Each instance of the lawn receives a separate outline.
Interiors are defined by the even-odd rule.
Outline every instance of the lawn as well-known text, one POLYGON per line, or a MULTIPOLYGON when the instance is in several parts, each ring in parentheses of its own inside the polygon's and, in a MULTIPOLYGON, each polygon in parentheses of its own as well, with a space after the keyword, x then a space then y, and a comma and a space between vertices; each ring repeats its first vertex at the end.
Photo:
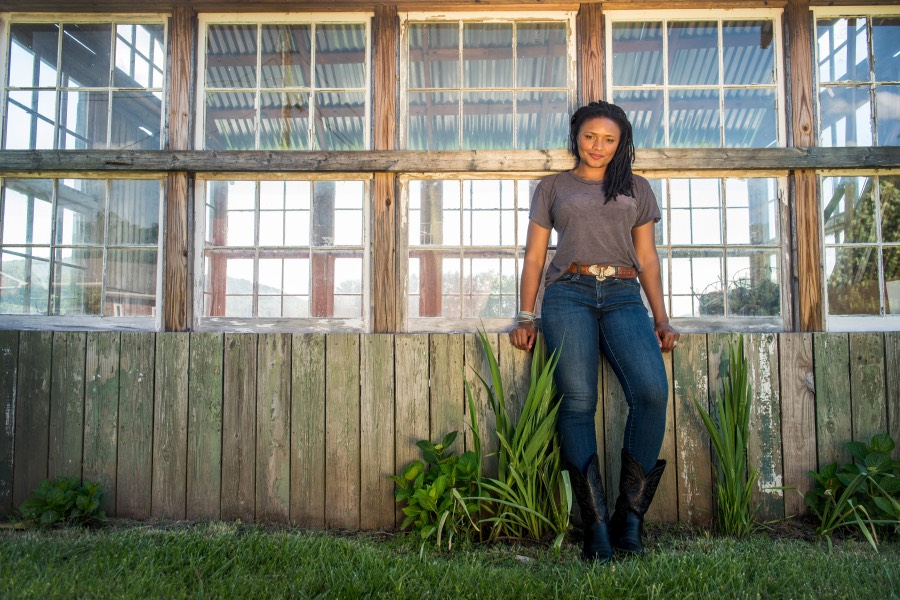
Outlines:
POLYGON ((0 529, 0 598, 360 598, 761 598, 900 598, 900 541, 884 541, 877 553, 862 540, 847 536, 830 544, 810 537, 810 529, 794 525, 788 533, 772 531, 738 541, 679 526, 654 526, 649 541, 650 554, 642 559, 622 559, 606 565, 585 564, 578 557, 578 545, 566 542, 561 554, 542 546, 506 545, 464 545, 449 552, 422 546, 413 534, 346 534, 232 523, 185 524, 169 523, 145 524, 115 521, 97 529, 29 530, 0 529))

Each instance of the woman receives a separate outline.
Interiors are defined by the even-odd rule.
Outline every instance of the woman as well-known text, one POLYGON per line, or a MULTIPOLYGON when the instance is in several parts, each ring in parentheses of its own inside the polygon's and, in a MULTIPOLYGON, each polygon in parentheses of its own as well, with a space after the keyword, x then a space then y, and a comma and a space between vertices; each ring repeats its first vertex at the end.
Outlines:
POLYGON ((538 185, 533 195, 520 291, 520 311, 510 337, 514 347, 531 350, 536 337, 534 308, 552 228, 557 230, 557 252, 547 269, 541 315, 542 327, 549 350, 561 353, 554 377, 561 402, 557 420, 562 456, 581 510, 584 529, 583 556, 589 560, 609 561, 614 548, 623 552, 642 554, 642 523, 666 463, 657 459, 664 434, 668 387, 661 351, 671 351, 680 335, 670 325, 663 301, 659 262, 654 240, 654 226, 661 214, 648 181, 631 173, 634 153, 631 125, 621 107, 604 102, 593 102, 575 112, 570 122, 569 149, 578 160, 572 170, 546 177, 538 185), (604 353, 622 385, 629 407, 623 442, 620 490, 613 516, 609 518, 596 452, 595 414, 600 349, 604 353), (652 322, 640 295, 641 286, 650 304, 652 322))

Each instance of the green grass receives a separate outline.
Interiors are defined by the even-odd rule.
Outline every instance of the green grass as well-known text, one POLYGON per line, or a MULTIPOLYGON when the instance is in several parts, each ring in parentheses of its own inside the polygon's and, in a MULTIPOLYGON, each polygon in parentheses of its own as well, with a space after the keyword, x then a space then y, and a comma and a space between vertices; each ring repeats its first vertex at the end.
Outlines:
POLYGON ((113 525, 94 530, 0 531, 0 598, 245 598, 278 597, 317 598, 580 598, 900 598, 900 542, 884 542, 877 554, 863 540, 840 539, 831 550, 826 542, 755 535, 740 541, 672 527, 654 533, 648 557, 622 560, 606 565, 587 565, 578 558, 578 547, 566 542, 561 555, 539 546, 473 545, 440 552, 427 548, 420 557, 418 540, 410 535, 362 534, 350 536, 229 523, 194 525, 113 525))

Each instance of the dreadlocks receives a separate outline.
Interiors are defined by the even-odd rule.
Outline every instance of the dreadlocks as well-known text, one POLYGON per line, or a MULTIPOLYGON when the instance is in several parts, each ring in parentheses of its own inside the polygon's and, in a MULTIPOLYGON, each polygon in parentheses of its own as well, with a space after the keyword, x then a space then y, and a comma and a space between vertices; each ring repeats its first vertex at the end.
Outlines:
POLYGON ((620 194, 634 197, 632 166, 635 156, 632 127, 623 109, 617 105, 601 101, 595 101, 578 109, 570 119, 569 152, 579 159, 577 138, 581 128, 586 120, 600 117, 609 119, 617 124, 621 132, 619 144, 613 157, 606 169, 604 177, 606 201, 613 200, 620 194))

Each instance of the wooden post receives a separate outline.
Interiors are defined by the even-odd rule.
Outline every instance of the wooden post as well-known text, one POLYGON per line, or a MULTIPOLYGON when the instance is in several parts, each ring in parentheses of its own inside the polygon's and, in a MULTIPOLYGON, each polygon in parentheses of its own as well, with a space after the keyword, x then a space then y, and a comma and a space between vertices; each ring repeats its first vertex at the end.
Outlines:
POLYGON ((12 513, 13 507, 14 439, 15 427, 17 371, 18 370, 19 333, 14 331, 0 331, 0 410, 2 414, 0 418, 0 482, 0 517, 4 517, 12 513))
POLYGON ((596 3, 582 3, 576 18, 577 40, 581 84, 580 88, 581 94, 580 98, 582 104, 603 99, 603 60, 602 45, 603 37, 601 13, 601 5, 596 3))
MULTIPOLYGON (((822 331, 824 327, 822 267, 822 253, 819 226, 819 206, 816 174, 812 169, 794 170, 792 195, 794 200, 797 238, 797 291, 799 298, 799 320, 798 327, 800 331, 822 331)), ((816 143, 813 96, 814 92, 812 43, 813 25, 808 0, 789 0, 785 16, 788 69, 790 73, 788 103, 791 110, 791 147, 814 147, 816 143)))

